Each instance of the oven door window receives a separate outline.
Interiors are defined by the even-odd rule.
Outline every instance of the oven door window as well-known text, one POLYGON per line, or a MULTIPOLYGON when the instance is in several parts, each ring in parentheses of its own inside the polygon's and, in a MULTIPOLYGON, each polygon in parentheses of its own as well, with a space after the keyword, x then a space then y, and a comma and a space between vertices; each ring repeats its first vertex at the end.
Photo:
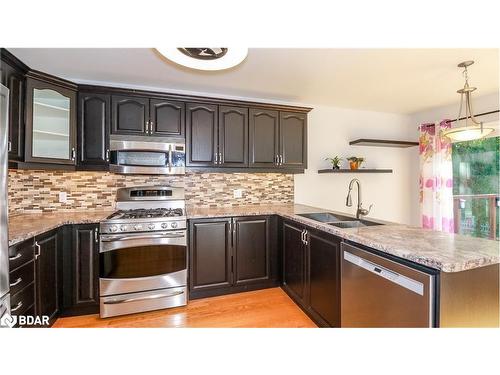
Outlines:
POLYGON ((112 154, 112 163, 125 166, 143 166, 160 167, 164 167, 168 166, 168 152, 135 151, 113 151, 112 154))
POLYGON ((147 246, 140 246, 123 248, 106 252, 100 254, 100 277, 105 278, 120 279, 145 277, 163 275, 183 270, 187 268, 186 246, 168 245, 149 245, 147 246))

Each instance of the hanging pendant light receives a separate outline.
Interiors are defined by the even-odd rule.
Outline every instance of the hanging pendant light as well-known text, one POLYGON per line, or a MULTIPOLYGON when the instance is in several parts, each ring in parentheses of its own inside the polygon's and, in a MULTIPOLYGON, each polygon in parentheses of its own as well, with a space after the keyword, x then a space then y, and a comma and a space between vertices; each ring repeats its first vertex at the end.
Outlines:
POLYGON ((477 120, 474 116, 471 99, 472 92, 476 90, 476 87, 470 87, 468 81, 468 74, 467 67, 473 64, 475 61, 466 61, 459 64, 457 66, 464 69, 463 74, 465 79, 465 83, 463 88, 456 91, 461 95, 458 117, 457 116, 456 122, 457 126, 443 131, 443 135, 449 138, 453 142, 459 142, 473 140, 482 138, 493 132, 495 128, 487 127, 483 127, 483 123, 477 120), (460 121, 464 104, 464 97, 465 99, 465 115, 462 121, 463 126, 460 126, 460 121))

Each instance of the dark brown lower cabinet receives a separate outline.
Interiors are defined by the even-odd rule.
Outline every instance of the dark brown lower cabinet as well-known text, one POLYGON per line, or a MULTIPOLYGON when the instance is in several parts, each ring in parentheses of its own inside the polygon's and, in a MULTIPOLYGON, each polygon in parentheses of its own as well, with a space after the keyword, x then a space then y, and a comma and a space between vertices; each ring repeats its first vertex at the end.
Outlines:
POLYGON ((298 305, 320 326, 327 327, 340 327, 340 245, 341 239, 335 236, 290 222, 284 221, 282 225, 283 279, 283 288, 298 305))
POLYGON ((99 259, 98 224, 81 224, 69 226, 65 228, 66 239, 65 243, 67 248, 63 255, 63 307, 61 315, 68 316, 99 313, 99 296, 98 283, 99 259))
POLYGON ((340 239, 334 236, 328 235, 323 232, 312 230, 308 230, 307 239, 309 250, 308 306, 315 321, 327 326, 336 327, 340 327, 340 239))
POLYGON ((190 285, 191 297, 198 292, 221 289, 230 287, 232 283, 232 261, 231 234, 230 227, 231 219, 225 218, 221 219, 211 219, 195 220, 190 222, 190 285))
MULTIPOLYGON (((44 316, 49 317, 49 326, 53 324, 58 316, 69 316, 99 313, 98 272, 98 259, 99 253, 98 232, 99 224, 83 224, 79 225, 68 225, 32 238, 9 248, 9 263, 11 287, 11 305, 15 316, 37 316, 39 323, 44 316)), ((29 327, 38 326, 47 327, 43 324, 36 324, 32 322, 25 325, 29 327)))
POLYGON ((283 267, 284 271, 283 278, 283 283, 289 293, 297 300, 301 301, 305 300, 306 284, 306 249, 302 240, 304 228, 285 222, 283 224, 283 267))
POLYGON ((198 298, 264 288, 279 285, 278 276, 278 263, 276 227, 276 218, 271 216, 251 216, 247 217, 201 219, 191 220, 189 227, 190 233, 190 277, 190 299, 198 298))
POLYGON ((50 326, 56 320, 59 313, 60 307, 59 303, 60 299, 60 270, 59 257, 60 247, 58 230, 55 230, 35 237, 35 293, 36 297, 35 308, 37 317, 48 317, 50 326))

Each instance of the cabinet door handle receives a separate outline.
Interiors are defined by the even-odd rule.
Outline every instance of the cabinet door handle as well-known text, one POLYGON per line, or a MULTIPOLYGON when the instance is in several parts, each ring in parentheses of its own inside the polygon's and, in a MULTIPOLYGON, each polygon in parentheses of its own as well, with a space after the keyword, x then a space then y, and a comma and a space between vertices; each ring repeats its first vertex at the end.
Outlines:
POLYGON ((151 135, 153 131, 153 127, 154 123, 153 121, 150 121, 149 125, 150 135, 151 135))
POLYGON ((307 245, 308 245, 308 232, 306 229, 304 232, 304 244, 307 245))
POLYGON ((72 157, 71 155, 71 160, 74 161, 75 161, 76 157, 76 152, 75 148, 72 148, 71 153, 72 157))
POLYGON ((94 239, 97 244, 98 241, 98 228, 95 228, 94 231, 94 239))
POLYGON ((105 156, 106 162, 109 162, 110 160, 110 150, 108 149, 106 149, 105 156))
POLYGON ((41 250, 41 246, 36 242, 35 241, 35 246, 37 250, 36 254, 35 255, 35 259, 39 259, 38 258, 40 255, 41 250))
POLYGON ((222 164, 222 153, 219 153, 218 159, 218 163, 221 164, 222 164))
POLYGON ((22 282, 22 278, 20 277, 14 282, 9 284, 11 288, 12 287, 15 286, 22 282))
POLYGON ((218 164, 218 159, 217 161, 218 155, 217 151, 215 154, 214 152, 214 164, 218 164))
POLYGON ((304 234, 305 230, 302 230, 301 233, 301 242, 304 243, 304 234))
POLYGON ((229 235, 231 239, 231 246, 232 248, 234 244, 233 235, 233 219, 230 219, 229 222, 229 235))
POLYGON ((283 156, 281 155, 278 157, 280 158, 279 165, 283 165, 283 156))
POLYGON ((9 139, 8 144, 8 152, 11 152, 12 150, 12 143, 9 139))

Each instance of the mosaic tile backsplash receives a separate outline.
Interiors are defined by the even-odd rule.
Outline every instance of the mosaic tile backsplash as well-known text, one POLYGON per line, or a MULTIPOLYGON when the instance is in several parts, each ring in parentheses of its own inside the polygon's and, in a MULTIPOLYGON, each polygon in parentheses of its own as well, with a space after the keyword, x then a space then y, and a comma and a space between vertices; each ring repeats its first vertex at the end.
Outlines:
POLYGON ((9 215, 28 211, 35 212, 44 212, 60 210, 110 209, 114 208, 116 190, 121 187, 161 185, 180 186, 185 186, 186 204, 201 207, 224 207, 254 204, 269 204, 292 203, 294 194, 294 184, 293 175, 273 173, 191 173, 181 176, 158 176, 122 175, 103 172, 76 172, 25 170, 9 170, 9 215), (233 196, 233 189, 243 189, 243 197, 236 200, 233 196), (59 203, 59 192, 67 192, 67 203, 59 203))

